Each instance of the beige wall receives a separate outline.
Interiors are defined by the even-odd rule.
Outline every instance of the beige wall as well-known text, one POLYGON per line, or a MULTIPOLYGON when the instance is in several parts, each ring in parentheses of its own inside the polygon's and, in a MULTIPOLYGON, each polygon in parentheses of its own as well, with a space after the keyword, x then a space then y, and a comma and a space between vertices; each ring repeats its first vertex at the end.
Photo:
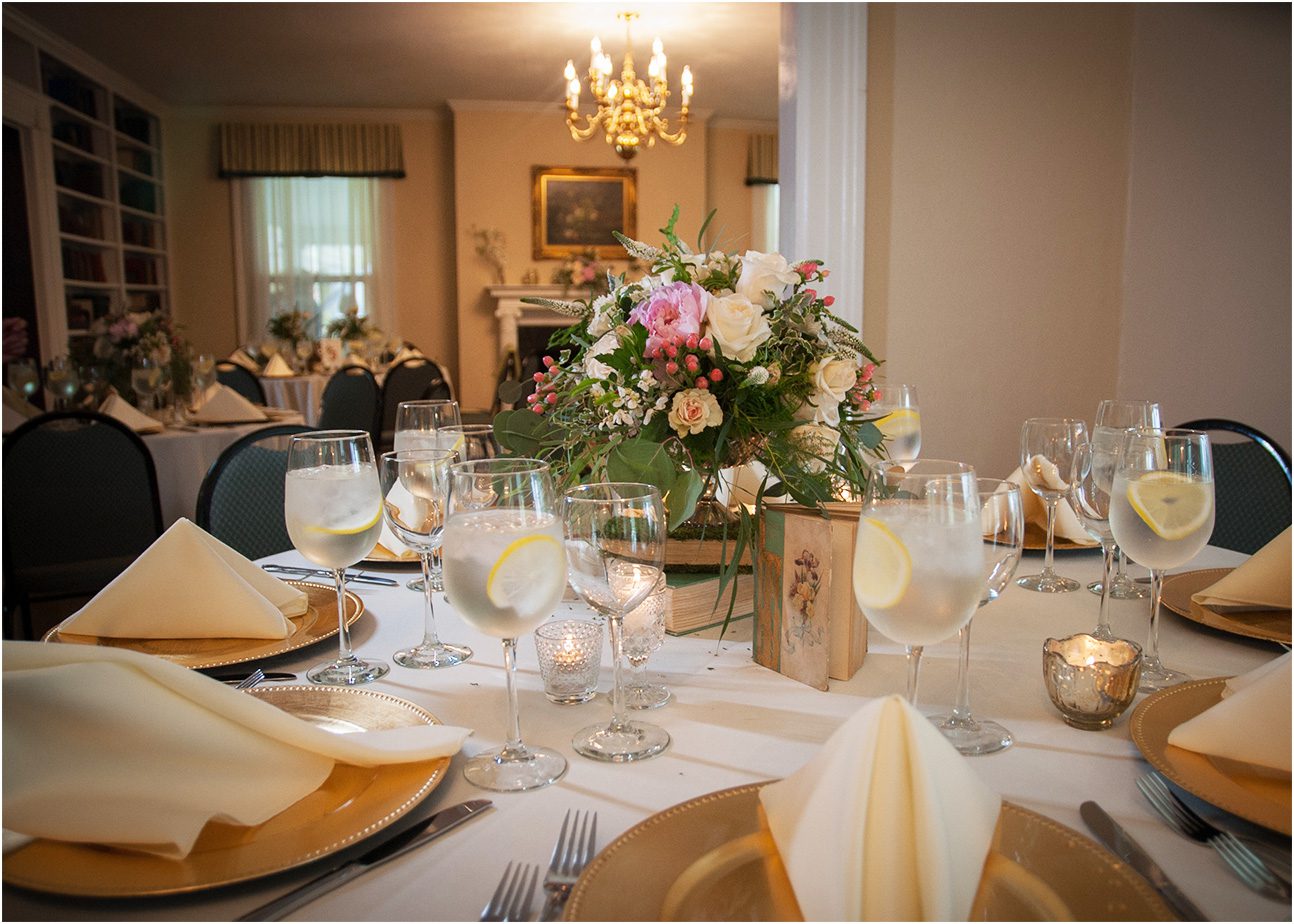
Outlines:
MULTIPOLYGON (((707 178, 708 203, 707 212, 714 211, 715 215, 707 232, 707 241, 726 251, 743 252, 752 246, 752 200, 750 188, 745 185, 749 130, 721 125, 711 125, 708 135, 709 152, 707 178)), ((776 125, 771 123, 766 132, 776 133, 776 125)), ((694 235, 688 238, 689 242, 696 240, 694 235)))

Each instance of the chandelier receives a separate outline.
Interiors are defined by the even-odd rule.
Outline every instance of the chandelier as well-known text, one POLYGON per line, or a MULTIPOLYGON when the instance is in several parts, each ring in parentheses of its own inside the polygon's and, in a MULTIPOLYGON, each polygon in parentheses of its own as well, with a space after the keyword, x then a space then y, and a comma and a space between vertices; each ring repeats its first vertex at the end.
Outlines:
POLYGON ((592 40, 588 82, 597 107, 596 114, 582 118, 578 110, 581 85, 572 60, 565 66, 567 125, 574 139, 582 141, 593 137, 600 127, 608 144, 612 144, 620 157, 627 161, 633 158, 641 146, 652 147, 657 138, 672 145, 681 145, 686 137, 693 83, 690 67, 683 67, 681 78, 681 102, 676 131, 670 133, 668 121, 661 116, 669 97, 665 55, 660 37, 654 39, 646 83, 635 74, 632 52, 631 27, 638 13, 624 12, 617 17, 625 22, 626 46, 620 79, 612 79, 612 59, 603 50, 599 37, 592 40))

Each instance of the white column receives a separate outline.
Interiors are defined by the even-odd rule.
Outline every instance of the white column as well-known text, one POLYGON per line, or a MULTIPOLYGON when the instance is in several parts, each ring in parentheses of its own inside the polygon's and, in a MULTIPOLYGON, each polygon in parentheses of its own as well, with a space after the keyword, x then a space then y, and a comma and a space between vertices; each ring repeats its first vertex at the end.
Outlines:
POLYGON ((862 330, 867 41, 867 5, 863 3, 783 3, 781 28, 779 177, 780 189, 780 251, 790 259, 823 258, 832 275, 818 290, 836 297, 832 311, 862 330))

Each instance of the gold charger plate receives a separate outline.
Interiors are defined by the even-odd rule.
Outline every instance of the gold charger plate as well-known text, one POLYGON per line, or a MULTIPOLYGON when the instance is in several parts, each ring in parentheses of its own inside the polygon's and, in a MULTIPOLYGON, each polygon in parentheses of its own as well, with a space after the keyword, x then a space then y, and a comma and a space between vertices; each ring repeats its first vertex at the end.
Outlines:
MULTIPOLYGON (((393 823, 418 805, 443 779, 451 759, 441 758, 430 761, 365 768, 338 763, 320 788, 262 824, 251 828, 209 821, 187 858, 176 860, 99 846, 38 839, 4 857, 3 876, 5 883, 39 891, 78 896, 119 897, 177 894, 227 885, 291 869, 352 846, 393 823)), ((412 703, 374 690, 305 685, 264 687, 247 692, 317 726, 339 733, 439 723, 435 716, 412 703)))
MULTIPOLYGON (((294 631, 284 639, 214 638, 190 639, 150 639, 108 638, 60 632, 57 625, 44 636, 44 642, 96 645, 125 648, 161 657, 191 669, 204 669, 237 664, 269 658, 308 646, 336 635, 338 631, 336 592, 334 587, 309 582, 285 581, 290 585, 304 590, 308 596, 308 607, 305 614, 289 618, 294 631)), ((365 612, 363 601, 348 589, 345 594, 348 627, 354 624, 365 612)))
POLYGON ((1219 702, 1227 678, 1214 678, 1184 683, 1155 693, 1137 706, 1130 720, 1130 730, 1134 742, 1151 765, 1183 789, 1219 808, 1262 826, 1287 835, 1291 834, 1291 774, 1199 753, 1170 745, 1167 739, 1173 729, 1219 702))
MULTIPOLYGON (((574 887, 565 911, 565 920, 662 920, 667 905, 682 918, 717 920, 783 920, 799 914, 773 882, 769 866, 760 861, 707 870, 705 860, 760 833, 758 790, 765 784, 751 784, 702 796, 653 815, 608 845, 589 866, 574 887)), ((1034 882, 1041 882, 1076 920, 1176 920, 1145 881, 1108 852, 1072 830, 1018 806, 1004 802, 993 849, 1034 882)), ((1022 908, 1004 903, 988 908, 1001 919, 1019 919, 1022 908)))
POLYGON ((1264 610, 1235 613, 1223 613, 1191 601, 1192 595, 1208 587, 1235 569, 1219 568, 1189 571, 1170 576, 1163 582, 1162 601, 1164 606, 1175 613, 1197 623, 1228 633, 1291 645, 1291 612, 1287 610, 1264 610))

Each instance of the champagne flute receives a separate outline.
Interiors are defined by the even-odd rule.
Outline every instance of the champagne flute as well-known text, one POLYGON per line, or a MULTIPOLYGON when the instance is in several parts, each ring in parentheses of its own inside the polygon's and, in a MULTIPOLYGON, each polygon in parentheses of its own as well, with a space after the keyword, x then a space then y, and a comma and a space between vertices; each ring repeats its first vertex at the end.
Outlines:
POLYGON ((39 375, 34 361, 29 358, 19 358, 10 361, 8 365, 7 378, 9 387, 29 401, 38 389, 39 385, 39 375))
MULTIPOLYGON (((1092 441, 1094 446, 1100 449, 1101 457, 1098 461, 1104 490, 1108 493, 1112 486, 1114 464, 1125 430, 1143 427, 1162 428, 1161 410, 1157 403, 1146 400, 1120 399, 1107 399, 1100 402, 1094 422, 1092 441)), ((1117 548, 1117 569, 1110 592, 1112 599, 1146 599, 1150 592, 1147 586, 1132 579, 1126 574, 1126 555, 1117 548)), ((1101 594, 1103 582, 1093 582, 1087 586, 1090 592, 1101 594)))
POLYGON ((921 460, 900 468, 887 460, 872 464, 862 506, 855 548, 853 576, 856 601, 871 624, 883 634, 908 648, 907 700, 915 707, 922 648, 951 636, 970 620, 984 593, 983 557, 977 482, 974 470, 969 464, 940 460, 921 460))
POLYGON ((444 541, 444 580, 458 612, 471 627, 502 640, 508 704, 507 736, 504 746, 476 754, 464 766, 464 777, 478 787, 498 791, 523 791, 545 786, 559 779, 567 769, 566 759, 553 750, 528 747, 521 740, 515 683, 516 646, 519 635, 531 632, 551 614, 562 597, 566 580, 566 562, 552 479, 548 466, 538 460, 513 458, 462 462, 451 466, 444 541))
POLYGON ((359 659, 353 652, 346 618, 343 570, 370 555, 379 538, 382 519, 382 496, 370 438, 363 430, 318 431, 291 437, 285 486, 285 518, 288 532, 296 549, 308 560, 334 572, 339 626, 339 653, 337 659, 309 670, 306 675, 313 683, 355 685, 371 682, 387 674, 390 668, 384 661, 359 659))
POLYGON ((1045 502, 1047 510, 1047 524, 1044 566, 1042 573, 1016 579, 1017 586, 1044 593, 1059 593, 1076 591, 1081 586, 1078 581, 1058 575, 1054 569, 1054 538, 1057 505, 1070 493, 1070 485, 1066 479, 1071 469, 1074 455, 1079 446, 1089 441, 1084 421, 1067 418, 1032 418, 1025 421, 1021 433, 1021 469, 1027 486, 1045 502))
MULTIPOLYGON (((1103 641, 1112 641, 1117 638, 1109 623, 1109 600, 1113 594, 1112 570, 1116 545, 1110 525, 1110 512, 1114 462, 1117 458, 1117 446, 1111 458, 1106 456, 1104 448, 1097 443, 1106 435, 1098 428, 1091 444, 1081 446, 1074 456, 1070 478, 1073 489, 1073 502, 1075 511, 1085 530, 1101 544, 1103 555, 1103 579, 1097 585, 1101 592, 1098 626, 1089 634, 1103 641)), ((1121 437, 1123 431, 1113 431, 1121 437)))
MULTIPOLYGON (((983 565, 986 581, 979 608, 996 600, 1015 572, 1022 555, 1025 524, 1021 488, 1012 482, 981 478, 977 482, 981 521, 983 565)), ((931 716, 931 720, 961 754, 978 755, 993 753, 1011 746, 1013 739, 1012 733, 996 721, 974 718, 970 706, 969 667, 971 621, 958 632, 960 645, 956 703, 950 714, 931 716)))
MULTIPOLYGON (((392 448, 396 451, 416 449, 446 449, 437 433, 441 428, 462 424, 458 402, 450 400, 416 400, 400 403, 397 408, 392 448)), ((438 547, 433 553, 431 573, 432 589, 437 592, 444 592, 441 570, 441 551, 438 547)), ((407 582, 407 589, 422 593, 425 579, 420 578, 407 582)), ((470 461, 469 457, 461 453, 458 461, 470 461)))
POLYGON ((380 457, 384 516, 393 533, 406 545, 419 553, 424 579, 424 633, 422 642, 415 646, 398 651, 392 656, 395 664, 414 669, 433 669, 457 665, 470 659, 473 651, 465 645, 440 642, 435 625, 433 593, 429 579, 433 551, 440 548, 450 465, 459 460, 456 453, 437 450, 407 450, 387 453, 380 457))
POLYGON ((570 583, 582 599, 609 620, 613 666, 612 717, 609 725, 594 724, 578 731, 571 742, 577 753, 600 761, 623 762, 649 758, 662 753, 671 744, 667 731, 655 725, 628 720, 622 678, 624 616, 645 601, 662 578, 667 521, 659 489, 643 483, 612 483, 585 484, 569 490, 564 499, 566 546, 570 583))
POLYGON ((1191 679, 1186 674, 1164 666, 1158 654, 1158 629, 1164 572, 1186 563, 1204 547, 1212 533, 1215 516, 1213 472, 1210 441, 1207 434, 1194 430, 1142 428, 1126 433, 1116 467, 1111 498, 1110 522, 1114 538, 1133 560, 1151 571, 1151 613, 1149 637, 1142 666, 1140 691, 1153 692, 1191 679))
POLYGON ((918 458, 922 440, 920 412, 916 386, 905 384, 879 383, 877 387, 878 395, 869 408, 869 412, 880 415, 871 422, 885 435, 884 447, 889 459, 898 462, 909 462, 918 458))

